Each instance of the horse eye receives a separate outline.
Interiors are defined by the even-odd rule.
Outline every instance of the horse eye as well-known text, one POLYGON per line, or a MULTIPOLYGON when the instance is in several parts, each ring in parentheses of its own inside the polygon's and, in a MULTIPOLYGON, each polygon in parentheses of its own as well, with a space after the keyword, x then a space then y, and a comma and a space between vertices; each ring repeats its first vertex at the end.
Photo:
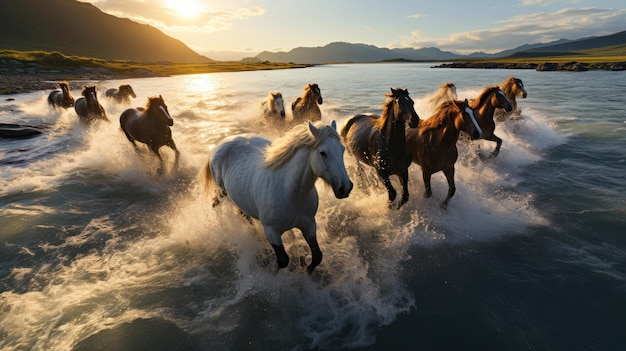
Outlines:
POLYGON ((327 155, 328 154, 324 151, 320 151, 320 155, 323 157, 326 157, 327 155))

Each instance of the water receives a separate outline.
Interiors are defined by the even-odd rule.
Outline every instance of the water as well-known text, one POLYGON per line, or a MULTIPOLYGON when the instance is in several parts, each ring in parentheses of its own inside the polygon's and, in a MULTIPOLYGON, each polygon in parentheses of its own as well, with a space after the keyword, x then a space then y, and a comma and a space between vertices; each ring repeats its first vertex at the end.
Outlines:
MULTIPOLYGON (((428 64, 359 64, 320 66, 306 69, 215 74, 94 82, 100 91, 129 82, 139 96, 132 105, 142 105, 149 96, 162 94, 174 119, 173 136, 182 153, 180 169, 157 177, 155 157, 135 152, 116 122, 123 108, 101 100, 113 122, 87 127, 79 123, 73 110, 57 113, 46 106, 47 91, 22 94, 0 102, 0 121, 45 126, 44 136, 23 140, 0 140, 0 350, 166 350, 451 349, 614 350, 626 348, 626 183, 623 179, 626 168, 626 79, 625 72, 594 72, 577 73, 495 70, 431 69, 428 64), (505 140, 497 160, 480 161, 475 152, 489 152, 496 144, 484 141, 461 145, 456 177, 457 192, 445 212, 438 205, 448 190, 442 173, 433 176, 433 198, 425 199, 419 167, 411 166, 410 200, 401 210, 387 210, 385 189, 377 185, 355 189, 347 200, 335 200, 330 189, 319 183, 320 207, 317 217, 319 242, 325 258, 312 276, 304 269, 310 257, 306 243, 297 231, 283 234, 291 261, 289 268, 276 272, 274 254, 258 225, 251 226, 229 205, 214 209, 195 178, 212 145, 227 134, 253 131, 275 137, 278 132, 259 123, 259 104, 269 90, 281 90, 288 106, 308 82, 319 82, 324 99, 323 120, 341 122, 356 112, 379 112, 389 87, 408 87, 421 119, 431 115, 427 100, 442 82, 454 81, 460 97, 474 98, 485 86, 498 83, 513 73, 524 81, 529 97, 518 101, 523 119, 499 124, 495 132, 505 140)), ((163 149, 166 161, 173 161, 173 152, 163 149)))

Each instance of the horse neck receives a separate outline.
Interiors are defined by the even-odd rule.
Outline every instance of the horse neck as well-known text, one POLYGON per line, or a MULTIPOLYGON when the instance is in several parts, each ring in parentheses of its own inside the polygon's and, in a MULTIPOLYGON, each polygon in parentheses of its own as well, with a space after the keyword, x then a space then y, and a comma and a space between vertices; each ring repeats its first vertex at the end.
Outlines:
POLYGON ((397 121, 394 115, 393 110, 391 107, 386 106, 380 118, 376 121, 378 130, 380 130, 383 146, 389 149, 404 148, 406 144, 405 127, 405 123, 397 121))
POLYGON ((305 94, 303 98, 303 106, 317 106, 317 99, 313 97, 314 94, 312 90, 311 90, 305 94))
POLYGON ((290 160, 278 170, 284 177, 283 182, 288 193, 301 199, 304 195, 308 194, 315 185, 317 178, 312 169, 309 158, 311 153, 304 148, 298 149, 290 160))
POLYGON ((459 116, 459 112, 449 110, 439 112, 445 114, 442 116, 430 117, 433 118, 437 118, 440 123, 436 124, 435 131, 437 134, 439 130, 443 131, 439 134, 442 136, 438 139, 439 141, 439 145, 444 149, 456 143, 457 140, 461 132, 457 128, 455 123, 455 119, 459 116))
POLYGON ((473 108, 475 113, 475 117, 480 121, 487 122, 485 121, 493 120, 493 116, 496 108, 491 102, 492 97, 491 96, 491 92, 490 96, 486 97, 481 103, 473 108))

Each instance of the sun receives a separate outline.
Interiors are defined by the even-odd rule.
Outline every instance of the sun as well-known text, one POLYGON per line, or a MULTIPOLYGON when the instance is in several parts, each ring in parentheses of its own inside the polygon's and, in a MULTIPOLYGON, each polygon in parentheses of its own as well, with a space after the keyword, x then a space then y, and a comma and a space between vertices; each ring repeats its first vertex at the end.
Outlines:
POLYGON ((193 0, 166 0, 165 3, 166 7, 170 9, 175 11, 180 17, 188 18, 192 18, 197 16, 201 13, 203 9, 203 5, 198 2, 199 1, 193 0))

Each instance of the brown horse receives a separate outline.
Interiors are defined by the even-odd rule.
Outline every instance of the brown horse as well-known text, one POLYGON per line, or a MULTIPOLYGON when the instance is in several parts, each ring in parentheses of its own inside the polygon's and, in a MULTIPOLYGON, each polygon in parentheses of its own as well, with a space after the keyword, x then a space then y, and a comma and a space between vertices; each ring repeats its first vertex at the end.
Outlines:
POLYGON ((125 85, 120 85, 118 89, 112 88, 105 91, 105 96, 113 100, 117 103, 124 104, 130 104, 130 97, 136 98, 136 94, 130 85, 124 84, 125 85))
POLYGON ((521 79, 512 76, 503 81, 499 86, 503 92, 512 104, 512 112, 506 112, 501 109, 497 109, 494 115, 497 121, 501 122, 506 120, 507 116, 508 117, 514 118, 521 115, 521 110, 517 106, 516 97, 519 97, 523 99, 527 98, 527 93, 524 87, 524 85, 521 79))
POLYGON ((455 171, 455 163, 458 157, 457 140, 461 131, 468 133, 472 139, 478 139, 483 135, 472 110, 468 106, 468 99, 463 101, 453 100, 444 102, 436 109, 435 114, 420 123, 418 129, 406 129, 406 141, 412 153, 412 161, 421 166, 423 180, 425 188, 425 197, 432 197, 431 180, 432 174, 442 171, 446 178, 449 186, 448 195, 441 204, 441 208, 446 209, 449 201, 454 195, 456 190, 454 179, 455 171))
POLYGON ((169 146, 175 153, 175 168, 177 168, 180 154, 172 138, 171 131, 169 127, 173 125, 173 120, 163 99, 160 95, 159 97, 149 97, 145 108, 142 107, 126 109, 120 116, 120 125, 126 136, 138 151, 136 141, 146 144, 153 153, 157 156, 160 161, 160 165, 157 171, 159 174, 163 173, 164 161, 158 150, 163 146, 169 146))
POLYGON ((81 94, 83 97, 77 99, 74 106, 76 112, 81 119, 86 122, 92 122, 98 119, 101 119, 110 122, 103 107, 98 100, 95 86, 85 86, 81 94))
POLYGON ((479 95, 479 96, 471 101, 469 105, 473 111, 474 115, 482 130, 482 137, 483 139, 496 142, 496 147, 489 157, 496 157, 498 154, 503 140, 494 134, 495 129, 494 114, 496 109, 501 108, 508 112, 512 111, 512 104, 498 86, 486 87, 479 95))
POLYGON ((55 90, 51 92, 48 97, 48 104, 54 108, 59 107, 67 109, 68 108, 73 107, 75 102, 73 97, 70 92, 70 88, 68 82, 62 81, 58 83, 61 90, 55 90))
POLYGON ((304 91, 303 95, 295 99, 291 104, 293 119, 294 123, 298 124, 304 121, 317 121, 321 120, 321 112, 318 105, 322 105, 323 101, 320 89, 317 83, 311 83, 304 87, 304 91))
POLYGON ((365 179, 360 161, 375 168, 378 176, 385 186, 388 192, 388 206, 392 206, 397 194, 390 181, 389 176, 395 174, 400 178, 403 191, 402 199, 397 206, 399 208, 408 201, 409 196, 408 187, 408 169, 411 163, 411 153, 406 144, 405 129, 407 119, 411 128, 417 128, 419 121, 419 117, 414 108, 414 101, 410 98, 407 89, 391 89, 391 94, 386 94, 387 98, 384 103, 382 115, 364 114, 358 114, 350 118, 341 129, 341 136, 349 151, 356 159, 359 173, 363 184, 365 179))

